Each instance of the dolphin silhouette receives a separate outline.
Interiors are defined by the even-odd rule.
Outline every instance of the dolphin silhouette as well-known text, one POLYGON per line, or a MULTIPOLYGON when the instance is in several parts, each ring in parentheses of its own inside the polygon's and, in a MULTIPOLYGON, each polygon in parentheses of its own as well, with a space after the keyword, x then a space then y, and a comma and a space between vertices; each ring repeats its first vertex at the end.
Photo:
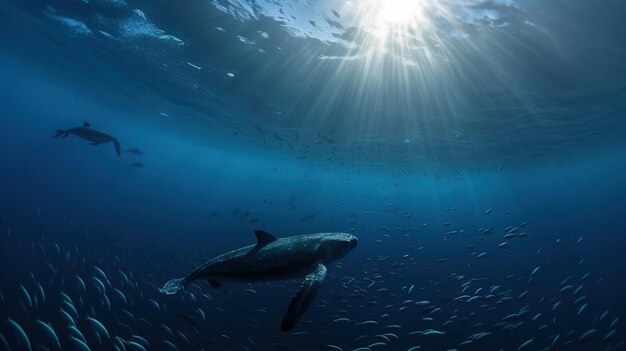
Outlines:
POLYGON ((71 128, 66 130, 58 129, 54 137, 56 138, 61 137, 65 138, 69 135, 72 134, 83 139, 92 142, 88 145, 98 145, 103 143, 112 142, 115 148, 118 158, 121 154, 121 149, 119 141, 114 137, 110 135, 100 131, 93 129, 88 122, 84 122, 83 126, 71 128))
POLYGON ((144 153, 139 148, 135 147, 135 148, 124 150, 124 153, 131 153, 137 155, 143 155, 144 153))

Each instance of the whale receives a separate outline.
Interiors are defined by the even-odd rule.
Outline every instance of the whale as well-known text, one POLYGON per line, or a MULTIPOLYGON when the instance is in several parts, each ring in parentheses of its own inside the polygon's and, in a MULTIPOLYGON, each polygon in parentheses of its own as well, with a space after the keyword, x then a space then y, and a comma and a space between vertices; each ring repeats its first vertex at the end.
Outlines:
POLYGON ((176 294, 192 282, 205 280, 214 288, 219 288, 223 282, 261 282, 292 279, 305 277, 303 282, 296 294, 292 299, 282 320, 281 329, 284 332, 291 330, 300 319, 317 295, 327 273, 327 267, 330 263, 343 257, 358 245, 358 240, 356 236, 346 233, 317 233, 278 238, 264 231, 256 230, 255 235, 257 240, 256 244, 243 247, 220 255, 208 261, 181 278, 172 279, 166 282, 159 292, 166 294, 176 294))
POLYGON ((65 138, 71 134, 88 141, 90 141, 89 145, 98 145, 104 143, 112 142, 115 148, 116 153, 118 157, 121 156, 121 147, 118 139, 106 133, 97 130, 92 128, 88 122, 84 122, 82 126, 68 129, 64 130, 62 129, 58 129, 54 137, 56 138, 61 137, 65 138))

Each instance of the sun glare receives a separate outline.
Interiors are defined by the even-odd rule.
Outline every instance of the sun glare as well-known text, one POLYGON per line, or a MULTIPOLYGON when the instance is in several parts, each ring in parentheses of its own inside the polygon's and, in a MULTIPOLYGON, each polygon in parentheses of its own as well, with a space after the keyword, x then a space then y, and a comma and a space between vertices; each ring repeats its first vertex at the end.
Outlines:
POLYGON ((429 20, 429 10, 436 6, 437 0, 361 0, 353 3, 357 5, 359 27, 366 29, 375 38, 379 41, 385 42, 403 40, 403 37, 409 32, 414 33, 423 33, 428 31, 432 24, 429 20), (390 38, 391 34, 395 39, 390 38))
POLYGON ((424 7, 423 0, 378 0, 378 8, 375 15, 377 18, 377 24, 387 26, 407 26, 417 25, 424 20, 424 7))

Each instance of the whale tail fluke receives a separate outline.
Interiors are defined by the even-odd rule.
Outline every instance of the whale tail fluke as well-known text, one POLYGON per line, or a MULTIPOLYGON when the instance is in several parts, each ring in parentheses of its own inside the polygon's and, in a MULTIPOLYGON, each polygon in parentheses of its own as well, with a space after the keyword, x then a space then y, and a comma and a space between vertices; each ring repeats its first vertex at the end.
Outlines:
POLYGON ((120 157, 121 155, 121 147, 119 141, 117 139, 113 139, 113 143, 116 151, 117 156, 120 157))
POLYGON ((60 129, 59 128, 56 132, 56 135, 55 133, 54 138, 62 137, 64 138, 68 136, 68 132, 64 130, 60 129))
POLYGON ((169 295, 178 293, 180 291, 185 288, 186 282, 185 278, 180 278, 176 279, 172 279, 165 283, 163 287, 159 289, 160 292, 169 295))

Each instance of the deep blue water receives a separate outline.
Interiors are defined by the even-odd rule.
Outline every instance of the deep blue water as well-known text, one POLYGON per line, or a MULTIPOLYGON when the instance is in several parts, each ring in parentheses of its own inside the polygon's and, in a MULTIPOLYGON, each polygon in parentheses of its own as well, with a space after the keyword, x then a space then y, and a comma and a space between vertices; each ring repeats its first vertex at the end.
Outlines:
POLYGON ((626 9, 622 1, 417 1, 396 13, 378 2, 198 1, 0 1, 0 350, 356 350, 545 350, 624 350, 626 214, 626 9), (176 296, 160 294, 157 288, 221 253, 255 243, 254 229, 280 237, 319 232, 347 232, 359 237, 359 245, 345 257, 328 265, 328 274, 315 301, 293 331, 281 333, 280 322, 302 279, 255 283, 226 283, 219 289, 198 281, 176 296), (111 142, 93 146, 75 136, 54 139, 55 130, 81 126, 84 122, 119 139, 123 150, 139 147, 143 156, 124 152, 118 157, 111 142))

